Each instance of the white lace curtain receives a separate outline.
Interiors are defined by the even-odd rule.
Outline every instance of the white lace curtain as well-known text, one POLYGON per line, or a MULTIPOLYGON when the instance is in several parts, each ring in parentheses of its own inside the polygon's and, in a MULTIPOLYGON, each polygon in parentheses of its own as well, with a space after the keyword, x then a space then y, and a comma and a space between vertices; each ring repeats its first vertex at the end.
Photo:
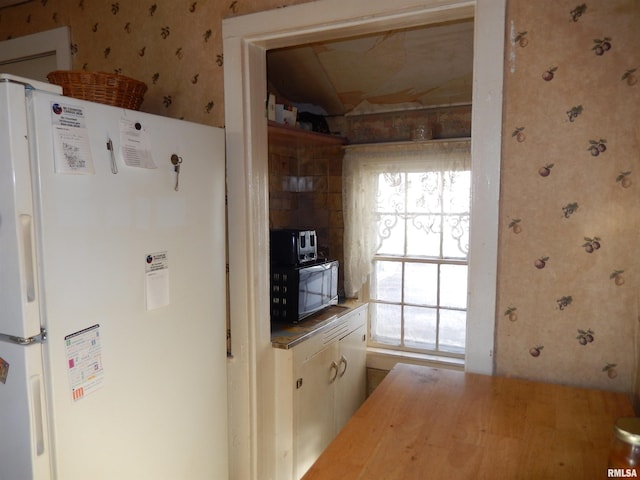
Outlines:
POLYGON ((344 237, 344 264, 345 289, 347 296, 354 297, 367 280, 372 268, 372 260, 378 247, 378 220, 376 212, 376 196, 379 174, 391 175, 401 172, 453 171, 470 169, 470 139, 455 139, 420 142, 406 142, 387 144, 352 145, 346 147, 343 163, 343 209, 345 230, 344 237))

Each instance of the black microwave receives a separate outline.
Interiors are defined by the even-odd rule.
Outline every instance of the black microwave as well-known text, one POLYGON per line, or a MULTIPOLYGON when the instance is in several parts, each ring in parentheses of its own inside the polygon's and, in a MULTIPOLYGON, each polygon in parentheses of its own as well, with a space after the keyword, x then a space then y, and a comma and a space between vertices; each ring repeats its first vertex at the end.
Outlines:
POLYGON ((270 281, 271 297, 271 322, 297 323, 310 315, 338 302, 337 286, 338 282, 338 261, 327 261, 313 264, 295 267, 271 265, 271 277, 270 281))

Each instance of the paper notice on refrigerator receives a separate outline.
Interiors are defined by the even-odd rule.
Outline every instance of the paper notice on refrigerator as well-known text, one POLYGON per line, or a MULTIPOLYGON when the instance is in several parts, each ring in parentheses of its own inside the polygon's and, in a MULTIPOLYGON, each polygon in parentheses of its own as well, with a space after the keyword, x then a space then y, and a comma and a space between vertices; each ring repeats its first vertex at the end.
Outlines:
POLYGON ((169 304, 169 273, 167 252, 160 252, 158 253, 150 254, 146 256, 145 284, 146 302, 146 309, 151 310, 165 306, 169 304))
POLYGON ((55 172, 63 174, 94 174, 94 169, 88 131, 86 127, 84 108, 52 102, 51 107, 53 134, 55 172))
POLYGON ((120 141, 122 158, 125 164, 132 167, 151 169, 157 168, 153 160, 151 153, 151 144, 149 135, 146 131, 141 123, 122 119, 120 123, 120 141))
POLYGON ((98 324, 93 326, 66 336, 65 343, 67 363, 72 399, 77 401, 95 392, 102 386, 104 378, 104 374, 102 362, 102 354, 100 338, 100 329, 98 324))

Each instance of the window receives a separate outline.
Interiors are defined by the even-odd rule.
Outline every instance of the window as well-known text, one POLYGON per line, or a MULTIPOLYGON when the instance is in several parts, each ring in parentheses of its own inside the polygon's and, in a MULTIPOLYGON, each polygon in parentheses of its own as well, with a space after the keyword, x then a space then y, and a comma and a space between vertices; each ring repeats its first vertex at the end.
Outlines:
POLYGON ((348 292, 357 290, 369 277, 370 325, 370 343, 375 346, 403 350, 459 356, 464 354, 466 326, 467 284, 471 180, 469 142, 465 141, 444 141, 387 146, 350 147, 345 156, 346 201, 345 222, 345 278, 348 292))

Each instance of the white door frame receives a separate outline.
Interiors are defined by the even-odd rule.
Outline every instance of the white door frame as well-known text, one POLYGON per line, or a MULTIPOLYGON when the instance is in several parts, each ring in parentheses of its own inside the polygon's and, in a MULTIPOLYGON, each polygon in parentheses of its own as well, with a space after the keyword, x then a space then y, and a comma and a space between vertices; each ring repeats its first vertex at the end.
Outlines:
MULTIPOLYGON (((14 38, 0 42, 0 73, 7 73, 2 69, 2 65, 20 61, 26 61, 44 56, 55 55, 56 59, 56 68, 60 70, 70 70, 72 67, 72 62, 70 36, 70 30, 68 26, 64 26, 50 30, 14 38)), ((46 81, 46 78, 39 78, 35 80, 46 81)))
POLYGON ((493 355, 496 294, 498 215, 502 118, 502 91, 506 0, 367 0, 322 0, 223 20, 223 38, 228 191, 231 343, 233 356, 229 362, 231 479, 280 480, 277 474, 283 452, 276 452, 277 435, 275 416, 278 393, 275 389, 274 358, 270 340, 268 276, 268 232, 269 228, 266 101, 266 51, 270 49, 400 28, 405 28, 475 16, 474 67, 472 129, 472 193, 473 197, 469 277, 474 286, 469 295, 466 358, 466 371, 492 374, 494 367, 493 355))

